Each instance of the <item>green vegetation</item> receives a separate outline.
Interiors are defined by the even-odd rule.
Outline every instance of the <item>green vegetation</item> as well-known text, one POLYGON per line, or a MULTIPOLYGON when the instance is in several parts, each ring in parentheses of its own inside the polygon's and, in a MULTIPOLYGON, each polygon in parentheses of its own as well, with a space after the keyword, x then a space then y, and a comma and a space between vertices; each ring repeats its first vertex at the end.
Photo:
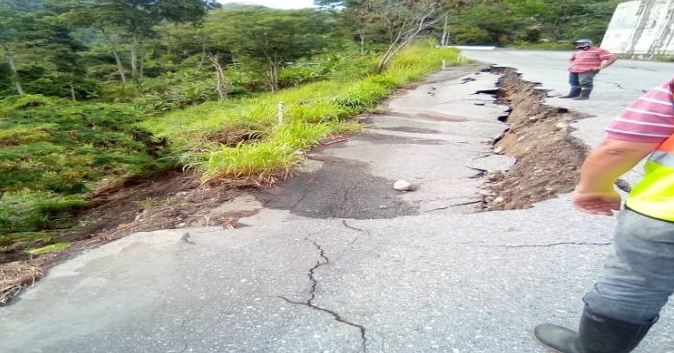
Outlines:
POLYGON ((403 39, 416 28, 428 29, 438 37, 441 45, 458 44, 479 44, 505 46, 515 46, 537 44, 555 46, 559 43, 569 43, 578 38, 590 38, 599 44, 603 36, 614 11, 621 0, 422 0, 316 0, 316 3, 330 7, 340 7, 344 9, 341 13, 343 20, 348 23, 357 38, 363 42, 389 43, 391 49, 396 47, 395 38, 403 39))
POLYGON ((147 173, 167 167, 167 163, 160 159, 168 152, 166 142, 152 139, 151 134, 134 125, 143 118, 139 111, 131 105, 99 103, 74 103, 64 99, 25 95, 6 98, 0 102, 3 107, 0 120, 0 185, 4 195, 0 202, 0 234, 31 232, 37 229, 55 229, 73 224, 70 212, 86 206, 87 193, 103 178, 121 178, 147 173))
MULTIPOLYGON (((197 169, 203 173, 204 181, 228 181, 240 184, 268 184, 285 175, 302 159, 304 151, 329 135, 357 131, 359 126, 345 121, 349 117, 373 107, 396 88, 439 68, 443 59, 456 64, 459 60, 458 51, 451 49, 435 49, 427 45, 418 44, 403 51, 383 74, 371 74, 377 59, 375 55, 343 55, 338 59, 330 58, 330 66, 336 68, 322 81, 285 89, 277 93, 261 93, 246 97, 210 102, 146 119, 141 105, 129 103, 77 103, 65 99, 40 96, 13 96, 2 101, 3 108, 0 123, 0 185, 6 193, 0 202, 0 230, 8 239, 37 240, 35 230, 47 230, 42 235, 43 240, 54 238, 50 231, 73 225, 72 212, 85 207, 88 194, 103 178, 108 181, 146 174, 183 164, 197 169), (277 124, 277 105, 284 101, 286 111, 284 124, 277 124)), ((151 204, 149 200, 138 206, 147 207, 151 204)))
POLYGON ((522 41, 517 41, 510 44, 509 47, 514 48, 520 49, 537 50, 555 50, 570 51, 575 50, 573 44, 570 42, 545 42, 533 43, 522 41))
MULTIPOLYGON (((41 254, 43 246, 64 241, 59 232, 78 223, 75 216, 85 210, 94 192, 132 177, 145 177, 174 168, 190 168, 201 173, 204 182, 223 182, 237 185, 268 184, 286 176, 303 158, 305 151, 329 136, 357 131, 360 127, 347 119, 374 107, 396 89, 438 69, 442 60, 457 64, 461 60, 456 50, 435 48, 436 43, 491 43, 520 46, 555 46, 580 34, 579 27, 593 30, 582 35, 593 37, 605 26, 616 1, 565 1, 562 5, 552 0, 500 1, 406 0, 319 0, 320 9, 284 11, 253 6, 231 5, 224 7, 211 0, 0 0, 0 250, 20 244, 41 254), (285 111, 283 123, 278 124, 278 106, 282 101, 285 111)), ((152 198, 136 202, 137 208, 147 209, 156 203, 152 198)))
POLYGON ((674 62, 674 55, 655 55, 653 58, 654 61, 665 62, 674 62))
POLYGON ((42 247, 33 249, 26 251, 30 254, 35 256, 42 255, 50 253, 59 251, 70 247, 72 245, 69 243, 56 243, 54 244, 49 245, 42 247))
POLYGON ((580 38, 592 38, 596 43, 600 43, 615 9, 621 0, 505 0, 503 1, 477 1, 450 16, 448 28, 451 42, 458 43, 495 44, 501 46, 511 46, 535 49, 569 49, 569 44, 574 40, 580 38))
POLYGON ((310 147, 326 136, 355 130, 357 126, 343 123, 345 118, 356 115, 374 106, 396 88, 438 69, 443 59, 451 63, 459 63, 458 51, 451 49, 433 49, 427 45, 416 45, 401 52, 383 74, 367 74, 377 57, 360 57, 346 58, 352 65, 348 77, 337 71, 332 79, 285 90, 277 94, 266 93, 249 98, 201 105, 144 122, 143 126, 158 136, 174 142, 181 159, 203 171, 204 181, 235 179, 258 183, 268 183, 280 176, 284 176, 302 157, 301 151, 310 147), (277 104, 282 101, 286 106, 285 123, 277 125, 277 104), (227 136, 253 136, 252 140, 228 146, 227 136))

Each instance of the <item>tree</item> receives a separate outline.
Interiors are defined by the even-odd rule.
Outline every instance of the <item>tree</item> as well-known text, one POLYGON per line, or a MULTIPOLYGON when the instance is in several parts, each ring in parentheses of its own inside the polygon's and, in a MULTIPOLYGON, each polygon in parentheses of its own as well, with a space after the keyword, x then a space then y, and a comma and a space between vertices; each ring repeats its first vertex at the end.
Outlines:
POLYGON ((48 0, 0 0, 0 7, 4 7, 8 9, 19 12, 35 12, 43 9, 44 4, 48 0))
POLYGON ((557 42, 562 40, 571 41, 577 36, 593 38, 599 42, 603 36, 612 15, 620 0, 566 0, 562 1, 554 0, 506 0, 505 4, 511 9, 510 16, 517 21, 525 32, 518 35, 527 42, 535 42, 541 39, 557 42))
POLYGON ((508 6, 504 4, 494 5, 478 4, 466 10, 459 14, 453 19, 451 27, 455 38, 461 42, 465 42, 477 44, 497 44, 502 45, 508 42, 515 37, 518 29, 522 24, 516 20, 508 6))
POLYGON ((144 41, 155 34, 154 29, 158 24, 168 22, 172 23, 199 22, 205 15, 207 10, 219 6, 216 0, 135 0, 131 1, 123 0, 71 0, 66 2, 60 1, 53 4, 54 8, 59 8, 67 13, 68 18, 82 25, 95 27, 103 34, 110 45, 118 66, 121 80, 125 81, 124 69, 117 48, 120 36, 115 33, 122 33, 131 43, 130 57, 131 75, 135 82, 140 82, 143 76, 145 48, 144 41))
POLYGON ((249 7, 230 11, 223 10, 216 12, 206 26, 205 30, 219 42, 230 49, 235 56, 241 58, 247 58, 265 63, 268 69, 269 86, 272 91, 277 91, 279 87, 279 72, 288 62, 317 53, 325 47, 331 21, 327 14, 319 11, 307 10, 280 11, 260 7, 249 7))
POLYGON ((570 1, 571 4, 563 11, 559 21, 555 29, 559 39, 572 40, 581 37, 593 38, 598 44, 602 40, 614 11, 621 1, 619 0, 591 0, 583 2, 575 1, 570 1))
MULTIPOLYGON (((448 0, 444 4, 450 8, 449 29, 452 33, 452 43, 486 43, 504 45, 512 44, 513 42, 526 43, 571 41, 574 37, 588 37, 600 42, 614 10, 620 0, 466 0, 462 1, 448 0)), ((439 26, 436 30, 445 34, 442 38, 447 42, 448 31, 439 26)))
POLYGON ((75 82, 86 74, 86 68, 81 65, 79 53, 87 48, 72 36, 72 29, 58 18, 48 13, 37 13, 25 17, 22 26, 23 32, 21 38, 27 51, 34 57, 40 58, 39 63, 50 73, 54 75, 54 81, 65 83, 72 99, 76 100, 75 82))
POLYGON ((389 1, 383 0, 378 3, 374 10, 386 24, 389 37, 388 46, 377 67, 376 72, 381 73, 398 52, 413 41, 419 34, 433 26, 438 20, 445 9, 441 1, 433 0, 411 0, 389 1))
POLYGON ((434 23, 438 21, 446 11, 449 2, 441 0, 315 0, 316 4, 325 7, 343 8, 343 20, 349 23, 356 30, 361 41, 361 47, 364 47, 365 37, 369 37, 379 42, 387 44, 387 48, 381 58, 376 70, 381 73, 399 51, 410 43, 420 34, 432 27, 434 23))
POLYGON ((111 29, 107 28, 103 25, 96 26, 105 39, 109 46, 113 54, 118 71, 119 77, 123 84, 127 84, 126 71, 119 52, 119 45, 121 38, 118 31, 111 29))
POLYGON ((7 8, 0 7, 0 49, 2 49, 2 54, 9 68, 12 83, 16 89, 17 93, 21 95, 25 94, 18 71, 12 47, 18 44, 19 36, 17 29, 17 18, 20 14, 7 8))
MULTIPOLYGON (((72 37, 70 29, 55 17, 46 12, 16 12, 5 8, 0 10, 0 48, 9 67, 13 83, 19 96, 25 94, 25 88, 20 76, 21 60, 27 64, 22 66, 30 67, 32 71, 41 71, 57 76, 57 80, 68 84, 71 97, 75 98, 74 81, 85 73, 78 61, 78 52, 87 49, 72 37)), ((48 79, 40 75, 43 81, 48 79)))
POLYGON ((455 16, 465 10, 481 2, 480 0, 445 0, 443 3, 445 10, 441 17, 441 20, 436 23, 441 27, 434 26, 434 33, 440 33, 439 38, 440 46, 448 46, 451 38, 451 24, 455 16))
POLYGON ((361 55, 365 53, 366 42, 369 40, 373 42, 382 42, 381 33, 382 24, 378 22, 380 16, 374 16, 373 7, 374 2, 370 0, 315 0, 316 4, 325 8, 329 8, 338 9, 337 13, 340 19, 352 32, 353 36, 359 42, 361 55))
POLYGON ((215 71, 216 81, 217 83, 216 88, 218 92, 218 96, 220 101, 225 100, 229 91, 229 85, 224 72, 221 62, 220 55, 212 53, 208 53, 207 55, 215 71))

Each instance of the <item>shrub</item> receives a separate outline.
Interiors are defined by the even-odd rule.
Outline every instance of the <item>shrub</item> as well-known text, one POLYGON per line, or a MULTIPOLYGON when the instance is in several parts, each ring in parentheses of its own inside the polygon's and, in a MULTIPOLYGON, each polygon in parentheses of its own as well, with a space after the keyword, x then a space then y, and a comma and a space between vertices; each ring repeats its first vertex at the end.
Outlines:
POLYGON ((163 162, 161 158, 167 156, 168 146, 134 125, 143 119, 142 113, 132 105, 93 103, 85 104, 39 96, 10 97, 3 101, 3 117, 0 121, 0 187, 5 193, 0 201, 0 238, 3 234, 27 232, 43 229, 57 229, 71 224, 72 212, 84 206, 90 189, 103 178, 121 178, 171 166, 169 161, 163 162))
POLYGON ((72 224, 73 220, 72 213, 86 206, 86 200, 80 197, 74 196, 61 197, 54 193, 34 192, 22 191, 24 192, 11 193, 0 200, 0 238, 7 237, 11 234, 15 234, 30 233, 37 229, 48 230, 58 229, 72 224))

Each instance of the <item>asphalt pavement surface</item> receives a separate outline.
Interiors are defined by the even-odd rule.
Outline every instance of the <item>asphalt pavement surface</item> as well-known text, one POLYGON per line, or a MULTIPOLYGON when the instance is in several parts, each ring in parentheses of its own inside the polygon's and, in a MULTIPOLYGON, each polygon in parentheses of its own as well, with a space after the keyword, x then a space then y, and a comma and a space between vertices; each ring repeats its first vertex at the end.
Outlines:
MULTIPOLYGON (((332 353, 343 352, 431 352, 456 353, 541 352, 530 337, 537 323, 552 322, 575 327, 582 308, 581 296, 594 280, 610 247, 613 219, 580 214, 571 207, 568 195, 541 203, 530 209, 483 213, 473 213, 480 181, 475 170, 508 168, 512 159, 491 154, 489 141, 507 127, 497 120, 507 108, 494 103, 491 96, 474 93, 495 87, 497 76, 475 65, 439 72, 419 86, 405 90, 391 100, 386 113, 361 117, 370 127, 363 135, 313 151, 303 173, 275 189, 234 200, 250 205, 252 196, 260 200, 257 214, 239 221, 246 226, 235 229, 210 228, 165 230, 135 234, 87 252, 53 268, 47 276, 8 307, 0 309, 0 352, 22 353, 103 352, 107 353, 248 352, 332 353), (404 178, 419 187, 415 192, 403 193, 392 190, 393 181, 404 178)), ((598 76, 593 99, 583 102, 549 99, 548 104, 570 108, 593 116, 578 123, 574 134, 592 146, 601 141, 603 126, 639 94, 671 76, 673 64, 621 61, 598 76)), ((517 68, 526 80, 538 82, 553 95, 566 93, 566 63, 569 53, 498 50, 464 52, 479 61, 517 68)), ((674 311, 669 307, 637 352, 661 353, 674 352, 674 311)))

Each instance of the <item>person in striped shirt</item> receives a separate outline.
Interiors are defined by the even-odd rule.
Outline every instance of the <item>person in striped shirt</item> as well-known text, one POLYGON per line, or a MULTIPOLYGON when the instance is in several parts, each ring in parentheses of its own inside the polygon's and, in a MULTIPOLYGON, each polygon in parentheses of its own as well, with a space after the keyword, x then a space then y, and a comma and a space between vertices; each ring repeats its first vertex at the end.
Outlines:
POLYGON ((658 319, 660 311, 674 291, 674 101, 673 96, 674 84, 673 80, 653 89, 630 105, 619 117, 612 121, 606 130, 608 136, 602 144, 591 153, 583 165, 580 178, 573 201, 575 207, 590 214, 610 216, 621 207, 621 196, 613 187, 618 178, 647 157, 644 176, 626 198, 624 210, 618 214, 618 221, 614 237, 613 249, 607 259, 602 273, 594 286, 584 297, 585 308, 581 319, 578 333, 557 325, 545 324, 536 327, 534 333, 538 342, 555 352, 568 353, 630 353, 639 343, 658 319))
POLYGON ((595 75, 612 64, 616 61, 616 56, 608 51, 594 46, 592 40, 588 39, 579 39, 574 43, 577 51, 573 53, 570 59, 569 72, 569 82, 571 86, 570 93, 559 98, 572 98, 576 100, 588 100, 593 89, 593 83, 595 75))

